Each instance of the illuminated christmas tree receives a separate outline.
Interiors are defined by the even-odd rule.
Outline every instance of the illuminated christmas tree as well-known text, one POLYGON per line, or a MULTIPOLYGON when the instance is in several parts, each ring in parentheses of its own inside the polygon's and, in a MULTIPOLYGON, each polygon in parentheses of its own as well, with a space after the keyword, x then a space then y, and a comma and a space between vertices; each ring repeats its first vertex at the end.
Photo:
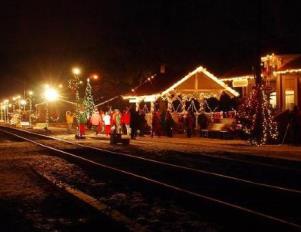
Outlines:
POLYGON ((238 112, 238 120, 242 125, 245 132, 249 135, 249 139, 252 144, 256 145, 260 145, 274 142, 278 137, 278 132, 277 123, 274 121, 272 113, 271 106, 268 100, 268 98, 264 90, 263 85, 257 84, 252 91, 252 92, 248 99, 239 107, 238 112))
POLYGON ((89 117, 91 117, 92 114, 94 110, 95 106, 95 105, 92 93, 92 88, 90 82, 89 78, 88 80, 87 78, 87 83, 85 92, 85 96, 83 102, 83 104, 85 108, 85 110, 89 117))

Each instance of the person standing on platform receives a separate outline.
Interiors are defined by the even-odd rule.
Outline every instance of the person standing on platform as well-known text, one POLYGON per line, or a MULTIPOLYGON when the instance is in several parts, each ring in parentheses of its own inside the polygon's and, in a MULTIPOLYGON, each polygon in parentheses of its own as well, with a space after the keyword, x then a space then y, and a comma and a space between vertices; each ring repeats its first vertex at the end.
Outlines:
POLYGON ((172 137, 173 135, 173 130, 174 122, 171 114, 168 110, 165 115, 165 132, 168 137, 172 137))
POLYGON ((122 130, 120 129, 122 129, 121 124, 121 114, 119 110, 117 109, 115 109, 114 119, 115 125, 115 129, 117 134, 121 134, 122 130))
POLYGON ((131 117, 129 109, 127 108, 123 113, 122 118, 122 122, 124 125, 126 129, 126 135, 130 135, 131 131, 130 130, 131 117))
POLYGON ((92 114, 91 119, 91 121, 92 127, 96 134, 96 136, 99 132, 99 126, 101 123, 101 115, 100 115, 98 110, 96 108, 92 114))
POLYGON ((72 127, 74 120, 74 113, 73 115, 71 111, 67 111, 66 114, 67 131, 69 133, 73 132, 72 131, 72 127))
POLYGON ((82 107, 79 112, 79 138, 84 138, 85 136, 85 131, 88 119, 88 115, 83 108, 84 107, 82 107))
POLYGON ((138 126, 137 121, 138 123, 138 114, 134 108, 131 108, 130 113, 130 117, 131 121, 130 119, 131 135, 131 139, 136 139, 138 126))
POLYGON ((192 114, 193 114, 192 112, 188 112, 185 119, 185 125, 187 137, 190 138, 192 137, 192 134, 194 126, 194 118, 192 114))
POLYGON ((110 112, 106 112, 106 113, 103 118, 104 123, 105 127, 105 132, 106 136, 109 136, 111 132, 111 117, 109 113, 110 112))
POLYGON ((155 136, 154 135, 154 134, 158 136, 159 138, 161 135, 161 115, 159 111, 159 109, 157 112, 153 112, 152 123, 152 130, 151 137, 155 136))

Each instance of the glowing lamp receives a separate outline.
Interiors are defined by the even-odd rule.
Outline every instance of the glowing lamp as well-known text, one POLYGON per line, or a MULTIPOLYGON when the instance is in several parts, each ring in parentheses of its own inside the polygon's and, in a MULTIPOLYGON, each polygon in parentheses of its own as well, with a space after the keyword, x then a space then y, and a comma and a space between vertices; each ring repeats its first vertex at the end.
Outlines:
POLYGON ((95 80, 97 80, 99 78, 98 75, 94 74, 93 76, 92 74, 92 78, 95 80))
POLYGON ((26 105, 26 100, 25 99, 21 99, 20 102, 21 105, 24 106, 26 105))
POLYGON ((58 91, 52 88, 47 88, 46 90, 45 88, 44 97, 47 101, 52 102, 58 100, 59 96, 58 92, 56 92, 58 91))
POLYGON ((74 67, 72 70, 72 72, 74 75, 78 75, 82 72, 81 71, 78 67, 74 67))

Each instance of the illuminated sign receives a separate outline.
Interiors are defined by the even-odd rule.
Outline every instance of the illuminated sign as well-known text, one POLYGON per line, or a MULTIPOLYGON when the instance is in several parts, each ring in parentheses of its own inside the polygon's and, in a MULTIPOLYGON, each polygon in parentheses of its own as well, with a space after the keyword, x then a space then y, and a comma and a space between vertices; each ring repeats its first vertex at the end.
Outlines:
POLYGON ((233 80, 232 85, 234 87, 247 87, 248 85, 248 79, 235 79, 237 80, 233 80))

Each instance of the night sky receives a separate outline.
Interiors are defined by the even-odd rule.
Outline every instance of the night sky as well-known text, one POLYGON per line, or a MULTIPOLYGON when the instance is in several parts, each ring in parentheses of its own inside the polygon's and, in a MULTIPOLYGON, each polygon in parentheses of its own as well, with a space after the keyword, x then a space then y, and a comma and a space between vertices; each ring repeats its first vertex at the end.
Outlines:
POLYGON ((259 44, 259 34, 262 54, 269 52, 296 53, 301 52, 301 8, 297 1, 277 1, 267 0, 258 5, 259 0, 245 1, 201 0, 145 1, 141 0, 73 1, 43 1, 9 1, 1 2, 0 71, 1 82, 0 91, 0 97, 5 97, 23 89, 23 81, 28 89, 38 85, 43 81, 66 81, 70 76, 70 70, 73 65, 78 65, 84 68, 84 76, 94 72, 99 73, 102 78, 101 82, 118 84, 122 86, 131 85, 149 73, 153 73, 158 71, 160 64, 166 64, 166 68, 180 68, 204 65, 217 74, 222 73, 238 65, 250 65, 256 54, 256 49, 259 44), (259 24, 260 15, 262 15, 262 20, 259 24))

